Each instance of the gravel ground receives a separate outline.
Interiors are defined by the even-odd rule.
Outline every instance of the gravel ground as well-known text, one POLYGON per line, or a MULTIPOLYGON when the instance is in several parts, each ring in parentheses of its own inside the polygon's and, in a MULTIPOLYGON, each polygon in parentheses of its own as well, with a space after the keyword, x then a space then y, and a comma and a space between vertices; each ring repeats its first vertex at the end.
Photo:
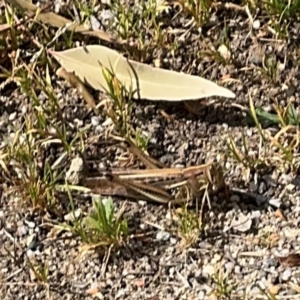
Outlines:
MULTIPOLYGON (((280 299, 300 299, 296 289, 299 279, 297 255, 292 262, 276 258, 299 252, 300 193, 297 175, 286 170, 282 172, 274 166, 263 172, 252 172, 246 182, 245 168, 228 156, 227 138, 232 135, 237 145, 242 145, 242 132, 245 134, 250 153, 258 153, 259 132, 248 120, 244 112, 227 100, 203 107, 199 116, 189 114, 182 103, 154 103, 149 101, 135 102, 131 121, 134 127, 151 134, 148 151, 151 156, 172 167, 191 166, 216 159, 226 170, 226 180, 230 193, 229 199, 217 194, 211 198, 211 208, 205 211, 203 231, 192 246, 185 247, 170 218, 170 210, 166 207, 142 201, 126 201, 125 215, 135 235, 126 246, 111 253, 107 262, 103 253, 90 253, 83 257, 79 257, 81 243, 80 238, 69 233, 56 233, 51 224, 63 221, 69 210, 62 210, 62 215, 34 212, 21 205, 22 198, 3 195, 0 204, 0 254, 0 294, 2 299, 145 299, 270 299, 260 291, 270 291, 280 299), (48 283, 42 285, 28 264, 28 260, 48 265, 48 283), (162 109, 171 117, 171 122, 162 113, 162 109)), ((178 29, 179 34, 169 34, 170 38, 176 39, 180 47, 174 53, 161 49, 155 49, 145 61, 170 69, 198 74, 214 81, 226 81, 229 77, 229 83, 222 83, 237 94, 234 103, 247 107, 251 96, 255 105, 269 108, 275 100, 284 106, 291 100, 297 108, 300 100, 299 91, 300 82, 298 39, 300 24, 296 19, 288 26, 289 38, 277 40, 268 26, 269 19, 264 11, 259 10, 252 25, 245 10, 234 7, 214 9, 211 26, 204 27, 202 37, 197 30, 192 30, 182 38, 182 33, 187 31, 184 26, 188 21, 183 13, 176 15, 178 9, 172 8, 164 18, 173 29, 178 29), (217 49, 220 44, 226 33, 232 53, 232 60, 224 65, 213 56, 206 53, 213 44, 217 49), (277 70, 272 79, 261 71, 264 60, 273 59, 277 65, 277 70)), ((86 155, 88 159, 115 166, 119 164, 117 157, 122 151, 113 147, 108 151, 104 151, 107 127, 105 117, 89 113, 83 101, 74 89, 53 75, 54 89, 58 96, 66 122, 74 125, 72 135, 87 125, 92 124, 86 139, 89 144, 86 155)), ((7 138, 19 128, 31 107, 30 100, 18 89, 13 91, 8 88, 0 97, 0 133, 4 140, 0 142, 0 148, 5 147, 7 138)), ((114 25, 108 25, 110 11, 105 6, 94 15, 101 21, 104 30, 113 30, 114 25)), ((90 198, 75 197, 76 207, 85 213, 91 210, 90 198)), ((54 162, 62 152, 59 147, 50 147, 48 160, 54 162)), ((41 102, 47 104, 47 96, 39 94, 41 102)), ((116 205, 122 206, 124 199, 115 199, 116 205)), ((62 201, 66 201, 67 196, 62 194, 62 201)), ((100 95, 94 94, 99 101, 100 95)), ((277 154, 270 152, 270 157, 277 154)))

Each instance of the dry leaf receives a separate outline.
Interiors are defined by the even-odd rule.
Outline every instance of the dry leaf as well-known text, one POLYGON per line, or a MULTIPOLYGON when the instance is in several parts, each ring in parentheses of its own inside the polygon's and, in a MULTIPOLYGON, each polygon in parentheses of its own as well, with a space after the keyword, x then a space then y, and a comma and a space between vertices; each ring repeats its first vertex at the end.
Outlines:
POLYGON ((161 100, 177 101, 192 100, 215 96, 234 98, 235 94, 225 88, 219 86, 215 83, 200 77, 152 67, 148 65, 130 60, 128 60, 119 53, 104 46, 96 45, 75 48, 61 52, 49 51, 65 69, 69 72, 74 72, 82 81, 87 83, 97 90, 104 91, 109 90, 102 72, 101 66, 113 71, 118 79, 128 89, 139 90, 135 95, 135 99, 161 100))
POLYGON ((300 255, 299 253, 295 253, 293 254, 289 254, 289 255, 285 257, 281 257, 275 256, 275 257, 279 262, 282 266, 287 267, 291 267, 300 266, 300 255))
MULTIPOLYGON (((41 12, 37 14, 36 20, 40 21, 48 25, 52 26, 56 28, 61 28, 65 27, 68 31, 72 32, 74 31, 86 35, 94 36, 102 40, 106 41, 120 44, 124 44, 125 42, 115 38, 109 34, 101 30, 87 30, 84 26, 63 17, 52 12, 41 12)), ((32 16, 33 13, 37 12, 39 8, 33 4, 28 1, 24 0, 5 0, 6 2, 19 9, 27 15, 32 16)))

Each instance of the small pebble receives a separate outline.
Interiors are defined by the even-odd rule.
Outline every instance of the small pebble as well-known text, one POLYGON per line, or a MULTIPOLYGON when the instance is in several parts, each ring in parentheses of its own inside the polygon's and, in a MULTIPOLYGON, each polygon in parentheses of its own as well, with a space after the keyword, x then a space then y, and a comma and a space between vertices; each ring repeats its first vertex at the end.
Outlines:
POLYGON ((28 227, 33 229, 34 227, 35 229, 36 224, 33 222, 25 220, 25 222, 28 226, 28 227))
POLYGON ((28 234, 28 230, 27 226, 23 225, 23 226, 18 227, 18 235, 21 236, 26 236, 28 234))
POLYGON ((225 267, 226 271, 228 274, 232 273, 233 269, 234 271, 234 266, 232 262, 229 262, 225 264, 225 267))
POLYGON ((78 209, 74 211, 76 212, 71 212, 65 215, 64 218, 65 221, 74 221, 74 219, 76 219, 80 217, 81 213, 81 209, 80 208, 78 209))
POLYGON ((203 269, 202 273, 204 276, 208 276, 206 275, 210 276, 214 275, 216 272, 215 268, 211 265, 206 265, 203 269))
POLYGON ((267 268, 276 267, 278 265, 278 261, 274 258, 270 258, 266 259, 263 265, 265 265, 263 266, 267 268))
POLYGON ((240 201, 240 197, 237 195, 233 195, 230 197, 230 201, 233 202, 239 202, 240 201))
POLYGON ((254 20, 252 25, 255 30, 256 28, 256 30, 260 28, 260 21, 258 20, 254 20))
POLYGON ((28 249, 26 253, 27 253, 27 257, 30 258, 36 257, 35 256, 35 252, 30 249, 28 249))
POLYGON ((8 121, 14 121, 16 119, 17 113, 18 112, 14 112, 10 114, 8 119, 10 120, 8 121))
POLYGON ((251 218, 258 218, 256 219, 260 218, 261 214, 261 211, 257 210, 256 211, 252 211, 251 214, 251 218))
POLYGON ((98 116, 93 116, 91 119, 91 124, 95 127, 99 125, 100 121, 98 116))
POLYGON ((147 202, 148 201, 140 200, 139 199, 138 204, 141 206, 146 206, 147 202))
POLYGON ((156 236, 156 239, 160 241, 165 241, 169 240, 170 236, 170 233, 165 231, 159 231, 156 236))
POLYGON ((177 243, 177 239, 172 237, 171 239, 170 237, 170 242, 171 244, 176 245, 177 243))
POLYGON ((231 55, 231 53, 229 49, 228 49, 226 45, 223 44, 219 46, 218 51, 222 57, 226 60, 230 59, 231 55))
POLYGON ((82 127, 84 123, 83 122, 83 121, 76 118, 73 120, 73 121, 77 128, 78 127, 82 127))
POLYGON ((284 271, 281 275, 282 282, 283 281, 287 281, 291 278, 292 274, 291 270, 289 268, 285 270, 284 271))

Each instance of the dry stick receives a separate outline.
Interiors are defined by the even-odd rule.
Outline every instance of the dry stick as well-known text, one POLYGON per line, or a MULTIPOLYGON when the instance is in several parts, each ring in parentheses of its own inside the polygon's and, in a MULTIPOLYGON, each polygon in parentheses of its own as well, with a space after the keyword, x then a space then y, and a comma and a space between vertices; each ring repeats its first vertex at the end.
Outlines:
POLYGON ((165 165, 162 163, 149 156, 148 156, 137 147, 133 142, 128 139, 125 141, 129 143, 129 151, 140 159, 145 165, 147 167, 150 169, 156 169, 157 167, 164 168, 165 168, 165 165))
MULTIPOLYGON (((56 75, 66 80, 70 83, 72 87, 77 89, 87 103, 92 109, 97 110, 96 105, 92 96, 88 91, 84 85, 80 80, 74 73, 68 72, 67 73, 66 69, 61 67, 56 71, 56 75)), ((50 53, 51 53, 51 51, 47 51, 50 53)))

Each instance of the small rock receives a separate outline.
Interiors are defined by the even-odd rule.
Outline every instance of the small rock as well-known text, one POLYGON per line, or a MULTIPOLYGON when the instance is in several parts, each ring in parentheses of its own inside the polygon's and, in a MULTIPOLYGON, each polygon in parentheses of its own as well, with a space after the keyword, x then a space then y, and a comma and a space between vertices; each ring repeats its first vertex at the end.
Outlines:
POLYGON ((73 120, 74 124, 78 127, 76 128, 81 127, 82 127, 84 123, 83 122, 83 121, 76 118, 73 120))
POLYGON ((48 131, 49 134, 55 136, 58 134, 57 131, 57 129, 51 126, 49 126, 48 131))
POLYGON ((165 231, 159 231, 156 236, 156 239, 160 241, 165 241, 169 240, 170 236, 170 233, 165 231))
POLYGON ((17 112, 14 112, 10 114, 8 119, 10 120, 8 121, 14 121, 15 120, 17 116, 17 112))
POLYGON ((143 230, 147 229, 146 228, 146 224, 143 223, 138 226, 143 230))
POLYGON ((222 126, 226 131, 229 127, 230 126, 226 123, 223 123, 222 126))
POLYGON ((232 195, 230 198, 230 202, 239 202, 240 201, 240 197, 237 195, 232 195))
POLYGON ((208 276, 206 275, 211 276, 215 274, 216 272, 215 268, 211 265, 207 265, 203 268, 202 273, 204 276, 208 276))
POLYGON ((234 273, 236 274, 240 274, 241 272, 241 267, 239 266, 235 266, 234 269, 234 273))
POLYGON ((27 256, 29 259, 35 257, 35 252, 30 249, 29 250, 28 249, 26 253, 27 255, 27 256))
POLYGON ((102 21, 108 21, 114 18, 114 14, 109 10, 103 10, 102 12, 101 10, 100 17, 102 21))
POLYGON ((52 252, 51 249, 52 248, 47 248, 43 251, 43 255, 44 254, 48 256, 50 256, 52 252))
POLYGON ((169 278, 174 278, 175 270, 174 266, 173 268, 172 266, 169 270, 168 275, 171 277, 169 278))
POLYGON ((177 243, 177 239, 172 237, 171 239, 170 237, 170 243, 174 245, 177 243))
POLYGON ((24 236, 28 234, 28 230, 27 226, 23 225, 23 226, 18 227, 18 230, 17 231, 19 236, 24 236))
POLYGON ((213 264, 219 262, 221 259, 222 258, 221 255, 217 254, 215 254, 212 260, 212 262, 213 264))
POLYGON ((280 207, 282 203, 281 199, 273 199, 275 198, 269 200, 269 204, 277 208, 279 208, 280 207))
POLYGON ((68 270, 67 275, 73 275, 75 271, 74 265, 72 264, 71 263, 68 267, 68 270))
POLYGON ((278 261, 274 258, 270 258, 266 259, 266 260, 263 265, 265 265, 263 266, 267 268, 276 267, 278 265, 278 261))
POLYGON ((66 180, 71 184, 75 185, 79 184, 83 176, 85 165, 84 160, 79 156, 78 156, 73 159, 72 158, 71 164, 69 169, 66 173, 66 180))
POLYGON ((226 272, 229 274, 232 273, 233 269, 234 271, 234 266, 232 262, 227 262, 225 265, 226 272))
POLYGON ((278 72, 279 71, 284 71, 286 66, 286 65, 287 64, 283 63, 278 62, 277 65, 278 72))
POLYGON ((245 232, 249 230, 250 229, 252 224, 252 220, 251 218, 247 216, 242 213, 240 213, 237 217, 232 219, 231 226, 233 229, 241 232, 245 232))
POLYGON ((205 298, 207 294, 206 292, 201 290, 198 294, 197 299, 205 299, 205 298))
POLYGON ((172 220, 173 214, 169 211, 168 211, 165 217, 167 220, 172 220))
POLYGON ((258 20, 254 20, 252 26, 255 30, 256 28, 256 30, 260 28, 260 21, 258 20))
POLYGON ((247 129, 246 132, 247 136, 252 137, 253 133, 253 131, 250 127, 250 129, 247 129))
POLYGON ((140 200, 138 202, 139 205, 144 206, 148 203, 146 202, 148 201, 140 200))
POLYGON ((253 287, 249 292, 249 295, 254 296, 254 295, 256 296, 261 294, 261 289, 256 285, 254 286, 253 287))
POLYGON ((293 191, 295 189, 295 185, 291 184, 288 184, 286 187, 287 190, 289 191, 293 191))
POLYGON ((95 132, 97 133, 101 133, 105 130, 104 129, 102 125, 98 125, 97 127, 96 125, 95 132))
POLYGON ((91 119, 91 124, 95 127, 99 125, 100 121, 98 116, 93 116, 91 119))
POLYGON ((28 227, 33 229, 34 227, 35 229, 36 224, 33 222, 25 220, 25 222, 28 226, 28 227))
POLYGON ((289 268, 285 270, 281 275, 282 282, 283 281, 287 281, 291 278, 292 274, 291 270, 289 268))
POLYGON ((27 112, 27 106, 23 105, 22 104, 21 112, 24 116, 27 112))
POLYGON ((71 212, 65 215, 64 218, 65 221, 74 221, 74 220, 79 218, 81 214, 81 210, 80 208, 78 209, 74 211, 76 212, 71 212))
POLYGON ((251 214, 251 218, 258 218, 256 219, 260 218, 261 214, 262 213, 258 210, 254 211, 252 211, 251 214))
POLYGON ((117 293, 115 297, 115 299, 122 299, 126 298, 125 295, 125 290, 124 289, 120 289, 117 293))
POLYGON ((95 30, 99 29, 101 27, 101 23, 99 22, 97 18, 95 18, 92 14, 90 17, 90 21, 92 29, 95 30))
POLYGON ((227 46, 223 44, 219 46, 218 51, 222 57, 226 60, 230 59, 231 55, 230 51, 227 47, 227 46))

